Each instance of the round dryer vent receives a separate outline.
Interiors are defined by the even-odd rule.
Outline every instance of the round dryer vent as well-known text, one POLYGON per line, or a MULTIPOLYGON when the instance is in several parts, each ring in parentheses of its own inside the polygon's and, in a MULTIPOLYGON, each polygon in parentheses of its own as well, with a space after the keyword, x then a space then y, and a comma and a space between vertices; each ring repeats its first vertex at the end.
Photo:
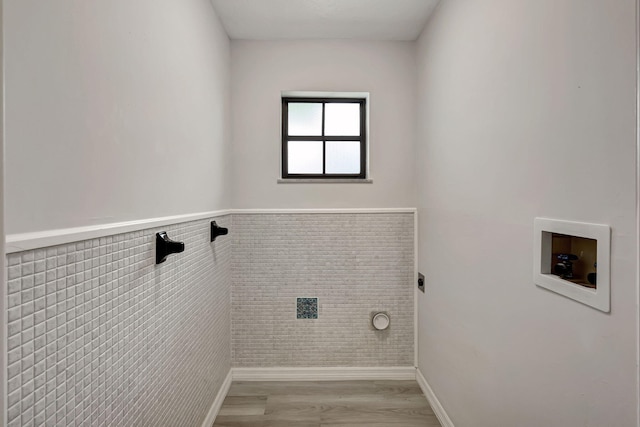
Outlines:
POLYGON ((372 323, 373 327, 377 330, 384 330, 388 328, 390 324, 390 320, 388 315, 386 313, 380 312, 374 315, 372 319, 372 323))

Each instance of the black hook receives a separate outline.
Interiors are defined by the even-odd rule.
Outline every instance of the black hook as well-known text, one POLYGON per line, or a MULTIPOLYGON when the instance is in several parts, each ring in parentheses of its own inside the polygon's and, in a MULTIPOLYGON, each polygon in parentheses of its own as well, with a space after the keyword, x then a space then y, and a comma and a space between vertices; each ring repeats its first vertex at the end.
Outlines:
POLYGON ((219 227, 214 220, 211 223, 211 237, 210 241, 213 242, 216 238, 217 237, 221 235, 227 235, 228 233, 228 228, 219 227))
POLYGON ((185 247, 184 243, 171 240, 168 236, 166 232, 160 232, 156 234, 156 264, 163 263, 166 259, 168 255, 175 253, 180 253, 184 251, 185 247))

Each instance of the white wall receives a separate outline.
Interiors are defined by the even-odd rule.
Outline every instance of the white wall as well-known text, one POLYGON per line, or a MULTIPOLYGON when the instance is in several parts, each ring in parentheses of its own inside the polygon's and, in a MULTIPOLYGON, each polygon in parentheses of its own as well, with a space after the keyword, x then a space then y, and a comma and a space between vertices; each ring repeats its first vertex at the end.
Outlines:
POLYGON ((413 164, 415 89, 415 62, 413 44, 408 42, 365 42, 341 41, 232 41, 233 181, 233 208, 322 208, 345 207, 403 207, 415 205, 415 189, 413 164), (281 94, 282 90, 297 91, 341 91, 370 92, 370 173, 374 184, 277 184, 280 175, 281 117, 281 94))
POLYGON ((108 223, 214 210, 230 207, 228 159, 230 155, 228 128, 229 41, 208 0, 173 1, 169 0, 102 0, 88 1, 8 0, 5 4, 7 203, 7 233, 18 233, 108 223))
POLYGON ((636 90, 635 5, 633 0, 606 2, 598 0, 528 1, 496 0, 476 1, 449 0, 442 2, 419 41, 419 141, 418 145, 420 226, 419 269, 426 274, 426 294, 419 296, 419 367, 457 427, 512 426, 525 427, 636 426, 636 354, 637 331, 635 185, 635 96, 636 90), (612 227, 611 314, 606 314, 533 285, 532 280, 533 219, 537 216, 608 224, 612 227))
MULTIPOLYGON (((4 200, 5 196, 4 171, 4 101, 0 105, 0 269, 3 273, 0 277, 0 312, 5 313, 6 294, 5 287, 5 231, 4 200)), ((0 424, 6 424, 5 400, 6 398, 6 341, 5 337, 6 325, 6 318, 3 314, 0 319, 0 360, 0 424)), ((3 63, 4 59, 3 38, 3 1, 0 1, 0 100, 4 100, 4 68, 3 63)))

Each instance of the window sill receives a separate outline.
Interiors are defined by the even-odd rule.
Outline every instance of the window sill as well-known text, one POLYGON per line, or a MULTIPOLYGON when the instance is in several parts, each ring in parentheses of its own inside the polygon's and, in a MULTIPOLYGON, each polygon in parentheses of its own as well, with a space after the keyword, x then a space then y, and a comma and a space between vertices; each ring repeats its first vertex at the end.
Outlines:
POLYGON ((295 178, 285 179, 279 178, 277 181, 278 184, 353 184, 351 183, 360 184, 373 184, 373 179, 349 178, 342 179, 322 178, 295 178))

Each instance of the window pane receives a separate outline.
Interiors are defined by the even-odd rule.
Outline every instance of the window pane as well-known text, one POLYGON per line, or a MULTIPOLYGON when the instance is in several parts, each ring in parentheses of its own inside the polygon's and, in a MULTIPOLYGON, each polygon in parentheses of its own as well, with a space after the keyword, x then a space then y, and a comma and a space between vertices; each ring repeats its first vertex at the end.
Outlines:
POLYGON ((326 141, 326 173, 339 174, 356 174, 360 173, 360 141, 326 141))
POLYGON ((318 136, 322 135, 322 103, 288 103, 288 134, 291 136, 318 136))
POLYGON ((323 174, 323 143, 320 141, 288 141, 288 173, 293 174, 323 174))
POLYGON ((325 135, 330 136, 360 136, 360 104, 356 103, 327 103, 325 107, 325 135))

